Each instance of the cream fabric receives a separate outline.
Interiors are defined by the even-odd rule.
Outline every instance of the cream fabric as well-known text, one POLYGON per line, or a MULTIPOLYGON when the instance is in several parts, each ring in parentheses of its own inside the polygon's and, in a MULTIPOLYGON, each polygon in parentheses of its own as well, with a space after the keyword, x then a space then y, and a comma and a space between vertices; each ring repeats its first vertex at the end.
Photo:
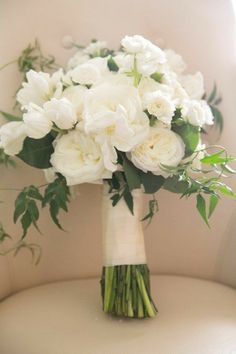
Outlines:
POLYGON ((24 291, 5 300, 0 306, 0 354, 7 354, 234 354, 236 350, 236 291, 231 288, 208 281, 175 276, 153 276, 152 281, 152 293, 160 311, 155 319, 143 320, 123 320, 109 317, 101 311, 100 291, 98 279, 61 282, 43 286, 24 291))
POLYGON ((133 264, 146 264, 146 257, 144 241, 144 237, 141 220, 143 213, 143 192, 140 188, 132 191, 134 207, 134 215, 132 215, 123 199, 114 207, 112 206, 111 195, 108 191, 109 188, 106 184, 103 188, 102 206, 103 228, 103 265, 107 266, 133 264))

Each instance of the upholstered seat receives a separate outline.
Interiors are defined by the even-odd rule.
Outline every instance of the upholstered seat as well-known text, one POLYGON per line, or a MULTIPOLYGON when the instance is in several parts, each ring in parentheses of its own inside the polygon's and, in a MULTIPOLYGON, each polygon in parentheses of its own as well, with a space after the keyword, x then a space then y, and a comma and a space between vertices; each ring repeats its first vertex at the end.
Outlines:
POLYGON ((158 305, 159 313, 155 319, 139 320, 127 320, 109 317, 101 311, 99 279, 78 280, 54 283, 37 287, 23 291, 6 299, 0 306, 0 354, 7 354, 209 354, 231 354, 236 353, 236 291, 229 287, 208 281, 185 277, 160 275, 152 277, 152 293, 158 305))

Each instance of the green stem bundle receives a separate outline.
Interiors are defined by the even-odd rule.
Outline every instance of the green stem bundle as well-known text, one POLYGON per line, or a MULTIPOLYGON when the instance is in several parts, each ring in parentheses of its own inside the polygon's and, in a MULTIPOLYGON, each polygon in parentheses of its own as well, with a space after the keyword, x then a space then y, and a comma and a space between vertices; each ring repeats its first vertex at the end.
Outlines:
POLYGON ((150 290, 150 276, 148 266, 145 264, 140 264, 138 265, 123 265, 103 267, 101 282, 101 287, 104 312, 121 317, 142 318, 151 317, 155 317, 157 313, 156 307, 151 297, 150 290))

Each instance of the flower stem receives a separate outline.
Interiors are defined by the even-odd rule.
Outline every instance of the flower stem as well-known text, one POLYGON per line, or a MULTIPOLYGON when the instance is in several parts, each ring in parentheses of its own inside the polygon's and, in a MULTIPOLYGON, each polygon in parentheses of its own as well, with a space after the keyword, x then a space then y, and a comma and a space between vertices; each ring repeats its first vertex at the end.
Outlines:
POLYGON ((150 295, 150 279, 149 270, 146 264, 142 264, 138 265, 126 265, 103 267, 101 282, 101 286, 104 312, 117 316, 124 317, 138 318, 155 317, 157 313, 157 310, 150 295))

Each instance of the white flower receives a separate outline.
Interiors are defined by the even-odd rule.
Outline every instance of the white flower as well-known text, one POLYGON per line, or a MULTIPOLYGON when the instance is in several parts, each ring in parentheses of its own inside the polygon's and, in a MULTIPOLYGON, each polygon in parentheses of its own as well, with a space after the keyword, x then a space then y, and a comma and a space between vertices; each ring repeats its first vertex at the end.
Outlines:
POLYGON ((160 91, 156 91, 152 93, 150 93, 145 95, 144 99, 145 103, 147 109, 150 114, 155 116, 162 122, 166 124, 170 124, 175 110, 175 106, 173 102, 169 96, 164 94, 160 91))
POLYGON ((51 131, 53 124, 49 118, 45 115, 45 111, 40 107, 33 103, 30 103, 27 108, 27 112, 23 114, 23 121, 24 119, 26 133, 30 138, 39 139, 43 137, 49 133, 51 131))
POLYGON ((88 90, 85 86, 77 85, 75 86, 70 86, 63 91, 62 97, 64 97, 69 100, 74 107, 76 111, 77 115, 77 119, 80 120, 82 119, 82 114, 84 106, 84 102, 86 91, 88 90))
POLYGON ((73 69, 79 65, 80 65, 88 61, 89 60, 89 56, 82 51, 83 50, 78 50, 69 60, 67 66, 68 69, 73 69))
POLYGON ((0 146, 4 151, 7 154, 11 156, 17 155, 22 149, 24 140, 26 137, 25 126, 24 122, 14 122, 16 121, 7 123, 0 127, 0 146))
POLYGON ((202 74, 199 72, 195 73, 197 74, 192 75, 188 75, 180 76, 179 79, 181 84, 188 94, 191 99, 197 99, 197 100, 202 98, 204 94, 205 90, 204 89, 204 82, 202 74))
POLYGON ((162 49, 161 49, 152 43, 141 36, 137 35, 130 37, 131 36, 126 36, 122 39, 121 43, 126 53, 128 53, 127 58, 123 61, 126 66, 130 66, 132 68, 134 64, 134 53, 135 55, 135 59, 137 64, 137 68, 139 73, 146 76, 150 75, 158 70, 161 64, 165 63, 166 59, 165 54, 162 49))
POLYGON ((92 41, 84 50, 85 53, 92 55, 99 55, 102 49, 108 48, 107 47, 107 42, 105 41, 92 41))
POLYGON ((41 72, 37 72, 31 69, 26 75, 27 81, 22 84, 23 87, 18 91, 17 96, 17 101, 24 107, 30 103, 34 103, 41 106, 48 100, 52 97, 59 97, 62 91, 62 86, 61 79, 63 74, 61 69, 51 76, 51 78, 49 74, 41 72))
POLYGON ((71 72, 71 77, 74 82, 83 85, 91 85, 95 83, 100 80, 103 75, 108 72, 107 63, 107 59, 105 58, 95 58, 91 59, 85 63, 78 66, 71 72))
POLYGON ((56 99, 57 98, 52 98, 49 102, 45 103, 44 106, 45 114, 49 120, 55 123, 58 128, 63 129, 70 129, 73 127, 77 120, 76 112, 74 107, 70 101, 66 98, 56 99))
POLYGON ((167 62, 171 70, 178 74, 181 74, 186 68, 186 63, 184 62, 182 57, 173 50, 171 49, 166 49, 164 51, 166 55, 167 62))
POLYGON ((184 156, 185 150, 185 146, 182 140, 179 135, 168 129, 157 127, 150 128, 150 133, 148 138, 141 144, 134 148, 131 152, 131 159, 135 166, 139 168, 145 172, 150 171, 156 175, 162 175, 166 178, 166 172, 163 171, 161 165, 176 167, 180 162, 184 156))
POLYGON ((54 152, 51 157, 51 163, 55 170, 63 175, 66 179, 68 185, 73 185, 83 183, 92 182, 104 178, 111 178, 111 172, 107 171, 104 166, 102 153, 99 144, 97 144, 93 138, 76 129, 61 137, 56 140, 54 152))
POLYGON ((105 160, 105 166, 113 171, 118 167, 113 164, 116 159, 116 155, 114 147, 121 151, 128 151, 141 142, 147 137, 149 130, 149 120, 146 115, 142 110, 140 99, 138 95, 138 91, 133 87, 129 85, 111 81, 97 86, 93 89, 88 90, 88 92, 85 98, 84 119, 84 127, 86 132, 94 134, 97 140, 101 144, 105 160))
POLYGON ((185 120, 186 121, 195 126, 197 126, 202 127, 204 124, 211 125, 213 124, 214 117, 213 116, 211 110, 206 101, 202 100, 198 101, 199 100, 185 100, 184 102, 183 100, 182 111, 182 115, 185 120))

